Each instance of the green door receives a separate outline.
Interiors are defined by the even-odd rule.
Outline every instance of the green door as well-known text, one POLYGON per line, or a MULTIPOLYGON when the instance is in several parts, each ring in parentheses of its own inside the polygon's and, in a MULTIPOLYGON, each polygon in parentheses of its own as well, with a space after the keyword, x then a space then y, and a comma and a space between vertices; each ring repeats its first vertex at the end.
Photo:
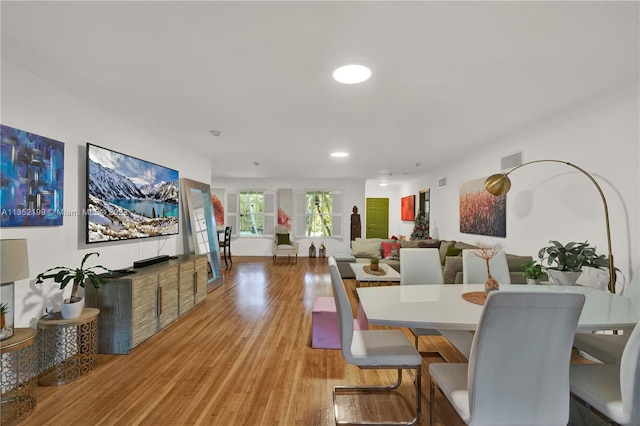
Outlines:
POLYGON ((388 216, 389 198, 366 198, 366 238, 388 238, 388 216))

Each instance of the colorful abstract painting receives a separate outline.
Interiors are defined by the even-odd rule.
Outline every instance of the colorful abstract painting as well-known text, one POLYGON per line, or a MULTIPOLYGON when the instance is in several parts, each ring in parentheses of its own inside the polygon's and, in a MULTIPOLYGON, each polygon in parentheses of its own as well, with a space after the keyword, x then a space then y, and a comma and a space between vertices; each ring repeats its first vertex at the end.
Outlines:
POLYGON ((277 223, 278 225, 282 225, 286 227, 290 230, 292 229, 292 221, 291 214, 293 214, 293 189, 278 189, 277 194, 278 200, 277 223))
POLYGON ((211 188, 212 200, 214 210, 214 214, 217 228, 224 228, 225 221, 224 220, 225 213, 223 199, 224 201, 224 188, 211 188))
POLYGON ((1 174, 0 197, 0 210, 1 214, 0 227, 47 226, 59 226, 63 225, 64 151, 65 143, 0 124, 1 174))
POLYGON ((484 186, 485 178, 465 182, 460 185, 460 198, 459 202, 460 210, 460 232, 465 233, 499 237, 506 237, 506 195, 497 197, 485 190, 484 186))
POLYGON ((414 221, 415 215, 415 194, 410 196, 402 197, 401 200, 401 221, 414 221))

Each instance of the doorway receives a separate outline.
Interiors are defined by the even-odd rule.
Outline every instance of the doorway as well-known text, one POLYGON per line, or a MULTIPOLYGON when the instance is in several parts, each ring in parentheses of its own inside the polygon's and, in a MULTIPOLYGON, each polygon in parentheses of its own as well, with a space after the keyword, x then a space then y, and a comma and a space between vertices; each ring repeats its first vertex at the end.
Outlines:
POLYGON ((430 188, 419 191, 419 200, 418 209, 424 213, 425 221, 426 221, 427 229, 429 229, 430 219, 430 188))
POLYGON ((365 238, 381 238, 385 239, 388 238, 389 198, 366 198, 366 233, 365 238))

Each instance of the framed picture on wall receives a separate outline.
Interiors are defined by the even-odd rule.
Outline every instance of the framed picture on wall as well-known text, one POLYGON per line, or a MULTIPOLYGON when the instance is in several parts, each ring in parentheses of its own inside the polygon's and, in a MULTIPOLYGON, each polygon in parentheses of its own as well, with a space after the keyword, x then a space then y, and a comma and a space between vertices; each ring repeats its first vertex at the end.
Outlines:
POLYGON ((484 189, 484 183, 486 178, 482 178, 471 181, 465 182, 460 185, 459 207, 460 227, 460 232, 465 233, 499 237, 506 237, 506 195, 496 197, 484 189))
POLYGON ((411 196, 401 197, 401 221, 414 221, 415 215, 415 195, 409 195, 411 196))

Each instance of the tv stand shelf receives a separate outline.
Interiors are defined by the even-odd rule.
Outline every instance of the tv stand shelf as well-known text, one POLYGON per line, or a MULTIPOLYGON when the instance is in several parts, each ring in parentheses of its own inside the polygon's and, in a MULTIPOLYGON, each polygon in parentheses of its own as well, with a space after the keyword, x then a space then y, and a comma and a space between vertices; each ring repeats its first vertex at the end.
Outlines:
POLYGON ((207 255, 181 255, 159 264, 136 269, 130 272, 121 269, 114 277, 107 277, 108 283, 96 289, 88 281, 85 286, 85 307, 101 309, 98 319, 98 353, 127 354, 134 348, 167 326, 201 302, 206 301, 207 291, 207 255))

